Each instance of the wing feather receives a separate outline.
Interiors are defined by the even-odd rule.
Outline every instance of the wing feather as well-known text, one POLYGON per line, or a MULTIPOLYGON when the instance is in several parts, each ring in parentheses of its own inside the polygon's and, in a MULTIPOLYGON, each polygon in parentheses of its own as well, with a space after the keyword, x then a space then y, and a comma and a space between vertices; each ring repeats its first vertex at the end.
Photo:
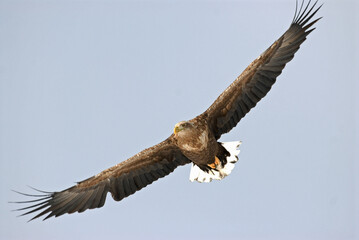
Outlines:
POLYGON ((54 216, 57 217, 66 213, 83 212, 88 209, 99 208, 103 206, 108 192, 110 192, 114 200, 119 201, 128 196, 145 187, 158 179, 170 174, 176 167, 186 164, 190 162, 172 142, 171 137, 157 145, 145 150, 129 159, 92 177, 78 183, 72 187, 60 192, 45 192, 45 194, 38 195, 22 194, 26 196, 40 198, 35 200, 16 202, 22 204, 29 203, 33 205, 22 208, 16 210, 21 211, 27 210, 22 216, 38 212, 31 220, 47 215, 44 220, 54 216))
POLYGON ((219 139, 221 135, 228 132, 237 125, 240 120, 268 93, 287 63, 293 59, 294 55, 301 45, 305 40, 307 35, 315 29, 308 29, 321 18, 309 22, 322 6, 315 8, 317 1, 311 6, 310 0, 302 12, 304 0, 298 12, 296 7, 296 11, 289 29, 263 53, 247 67, 244 71, 217 99, 201 116, 207 118, 207 121, 216 138, 219 139))

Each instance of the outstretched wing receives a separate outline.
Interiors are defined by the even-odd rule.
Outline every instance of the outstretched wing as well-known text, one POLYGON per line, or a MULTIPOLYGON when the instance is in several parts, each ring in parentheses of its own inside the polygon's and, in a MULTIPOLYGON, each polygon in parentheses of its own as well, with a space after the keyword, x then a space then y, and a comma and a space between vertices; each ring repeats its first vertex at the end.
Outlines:
POLYGON ((157 145, 156 145, 141 152, 125 161, 118 164, 106 170, 95 176, 80 182, 74 186, 60 192, 42 192, 44 195, 36 195, 22 194, 27 196, 38 197, 38 199, 16 203, 27 203, 32 205, 17 210, 27 210, 23 215, 39 212, 32 220, 47 214, 44 220, 53 216, 57 217, 66 213, 82 212, 88 209, 99 208, 103 206, 105 202, 107 193, 110 192, 114 200, 119 201, 157 180, 169 174, 178 166, 186 164, 190 162, 171 141, 172 136, 157 145))
POLYGON ((288 30, 263 53, 246 68, 243 72, 216 100, 201 116, 205 117, 216 138, 219 139, 221 135, 230 131, 269 91, 287 63, 292 59, 302 43, 305 41, 307 35, 316 28, 308 29, 321 18, 319 18, 309 23, 310 19, 314 16, 321 6, 315 9, 316 1, 310 8, 310 0, 302 12, 303 2, 297 15, 297 9, 293 20, 288 30))

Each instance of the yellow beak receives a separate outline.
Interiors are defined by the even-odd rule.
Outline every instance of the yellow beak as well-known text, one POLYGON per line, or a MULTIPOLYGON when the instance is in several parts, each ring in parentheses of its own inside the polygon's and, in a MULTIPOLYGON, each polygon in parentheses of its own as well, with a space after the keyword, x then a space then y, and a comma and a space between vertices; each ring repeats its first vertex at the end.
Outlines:
POLYGON ((177 134, 180 130, 179 126, 176 125, 174 129, 174 134, 177 134))

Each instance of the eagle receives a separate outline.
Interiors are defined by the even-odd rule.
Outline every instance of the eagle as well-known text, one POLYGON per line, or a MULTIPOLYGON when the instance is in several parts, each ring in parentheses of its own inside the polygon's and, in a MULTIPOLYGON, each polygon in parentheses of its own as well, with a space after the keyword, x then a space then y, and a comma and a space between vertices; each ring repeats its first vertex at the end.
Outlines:
POLYGON ((53 217, 57 217, 67 213, 83 212, 89 209, 99 208, 104 205, 107 194, 111 193, 112 198, 116 201, 120 201, 159 179, 171 173, 179 166, 191 164, 190 181, 207 182, 222 179, 230 174, 238 160, 240 142, 219 142, 220 137, 234 128, 243 117, 268 93, 285 66, 292 58, 306 38, 315 28, 311 28, 321 17, 311 21, 322 5, 316 7, 318 0, 313 4, 309 1, 306 5, 303 0, 300 7, 296 1, 295 14, 288 30, 246 68, 235 80, 214 102, 205 112, 190 120, 177 123, 174 127, 173 133, 165 140, 96 175, 84 180, 69 188, 58 192, 47 192, 34 189, 41 192, 35 195, 18 192, 28 197, 35 197, 35 199, 15 203, 28 204, 24 207, 16 210, 25 211, 21 216, 29 214, 37 214, 29 221, 43 216, 43 220, 53 217))

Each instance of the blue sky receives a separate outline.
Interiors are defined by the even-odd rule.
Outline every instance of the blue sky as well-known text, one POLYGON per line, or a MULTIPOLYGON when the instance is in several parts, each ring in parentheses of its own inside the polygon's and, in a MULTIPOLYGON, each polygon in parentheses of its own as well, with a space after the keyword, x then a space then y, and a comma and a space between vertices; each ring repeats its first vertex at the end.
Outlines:
POLYGON ((192 183, 188 181, 190 166, 180 167, 173 173, 120 202, 115 202, 109 195, 103 208, 41 221, 27 223, 28 217, 19 218, 10 210, 17 207, 6 202, 25 199, 10 190, 31 192, 27 185, 50 191, 60 191, 117 163, 167 138, 178 121, 190 119, 203 112, 242 71, 252 61, 288 28, 295 10, 295 0, 280 1, 7 1, 1 0, 0 5, 0 132, 0 230, 0 239, 97 239, 101 237, 132 239, 353 239, 359 238, 358 119, 358 30, 358 1, 326 1, 318 16, 323 16, 293 59, 286 67, 269 94, 228 134, 222 137, 222 141, 242 140, 240 162, 230 176, 221 181, 208 184, 192 183))

